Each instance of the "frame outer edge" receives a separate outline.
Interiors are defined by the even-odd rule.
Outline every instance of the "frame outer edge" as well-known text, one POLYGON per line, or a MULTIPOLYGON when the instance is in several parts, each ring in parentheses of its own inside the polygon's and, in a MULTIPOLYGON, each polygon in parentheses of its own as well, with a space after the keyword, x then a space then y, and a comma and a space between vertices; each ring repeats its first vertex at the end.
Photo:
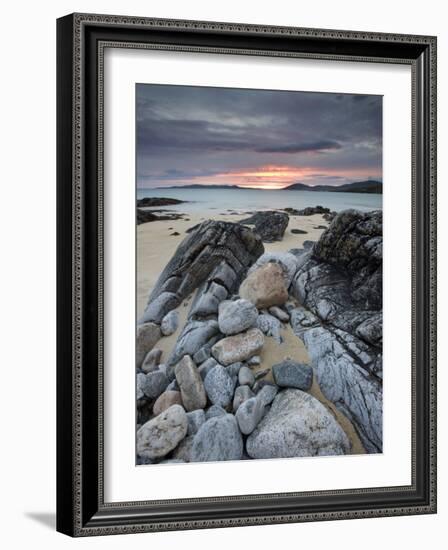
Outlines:
MULTIPOLYGON (((66 440, 68 419, 59 419, 62 411, 67 416, 67 404, 62 406, 63 397, 58 396, 58 476, 62 475, 63 484, 58 483, 58 530, 72 536, 85 536, 183 529, 198 529, 233 526, 359 518, 431 513, 436 511, 435 400, 435 289, 435 223, 436 179, 435 156, 436 106, 436 37, 281 27, 222 23, 152 19, 132 17, 84 14, 74 14, 58 20, 58 49, 64 44, 70 44, 70 58, 61 54, 58 60, 58 73, 68 74, 63 63, 73 62, 71 107, 70 111, 72 136, 70 143, 71 160, 61 160, 61 149, 58 145, 58 234, 58 256, 68 242, 68 224, 63 216, 68 214, 67 177, 72 184, 70 202, 70 245, 71 293, 71 349, 70 392, 67 392, 67 365, 62 360, 67 354, 62 336, 58 333, 58 393, 70 398, 71 411, 70 432, 72 439, 69 445, 66 440), (429 76, 430 94, 429 138, 432 144, 429 165, 430 200, 428 225, 430 229, 430 263, 427 267, 430 278, 430 371, 431 393, 429 397, 430 415, 430 434, 429 502, 425 505, 376 509, 260 516, 245 518, 212 519, 201 521, 168 521, 134 525, 123 523, 108 527, 82 523, 82 424, 81 411, 82 403, 81 388, 82 358, 81 321, 82 229, 82 88, 82 28, 89 23, 114 26, 139 26, 150 27, 249 33, 287 34, 298 37, 348 39, 371 41, 404 42, 429 46, 430 58, 429 76), (62 30, 67 28, 70 24, 71 38, 62 37, 62 30), (67 473, 69 471, 72 484, 68 488, 67 473), (69 490, 70 502, 62 492, 69 490)), ((67 306, 59 291, 66 289, 67 275, 67 257, 58 258, 58 270, 64 271, 64 276, 58 275, 58 325, 60 319, 66 326, 68 315, 61 306, 67 306)), ((67 114, 58 108, 58 138, 67 148, 67 114)), ((67 94, 67 79, 58 77, 58 98, 67 94)))

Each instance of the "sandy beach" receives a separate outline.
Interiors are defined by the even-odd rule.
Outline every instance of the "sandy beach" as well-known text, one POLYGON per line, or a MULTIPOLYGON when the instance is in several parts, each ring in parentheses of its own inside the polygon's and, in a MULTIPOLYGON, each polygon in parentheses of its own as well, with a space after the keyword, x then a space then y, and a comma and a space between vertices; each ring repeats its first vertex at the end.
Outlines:
MULTIPOLYGON (((158 221, 140 224, 137 228, 137 316, 140 317, 147 303, 148 297, 160 274, 180 243, 186 237, 186 230, 210 217, 200 213, 188 214, 183 219, 158 221)), ((317 241, 329 223, 319 213, 311 216, 291 216, 283 240, 272 243, 264 243, 265 252, 285 252, 290 249, 303 247, 304 240, 317 241), (307 232, 302 234, 295 234, 290 230, 302 230, 307 232)), ((274 338, 268 337, 261 353, 261 364, 255 368, 254 372, 267 369, 287 358, 303 363, 310 363, 308 353, 302 341, 293 332, 289 323, 282 327, 282 344, 277 343, 274 338)), ((332 413, 347 435, 351 443, 351 454, 364 454, 365 450, 351 422, 329 401, 323 396, 315 377, 310 392, 332 413)), ((172 350, 186 320, 193 295, 181 303, 177 310, 179 314, 179 327, 175 333, 161 339, 156 346, 162 350, 162 361, 172 350)), ((247 214, 213 213, 213 219, 234 222, 247 218, 247 214)), ((272 381, 272 375, 270 371, 264 378, 272 381)))

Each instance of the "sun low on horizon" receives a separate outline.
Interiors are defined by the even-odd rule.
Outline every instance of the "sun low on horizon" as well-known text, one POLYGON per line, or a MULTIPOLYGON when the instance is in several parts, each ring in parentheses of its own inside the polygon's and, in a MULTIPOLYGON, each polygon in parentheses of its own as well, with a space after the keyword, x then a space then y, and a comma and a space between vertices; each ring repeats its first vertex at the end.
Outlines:
POLYGON ((366 179, 382 180, 382 97, 369 95, 304 92, 293 92, 144 84, 136 86, 136 113, 137 187, 142 188, 156 188, 206 185, 235 186, 243 188, 271 190, 282 189, 296 183, 311 185, 340 185, 366 179))

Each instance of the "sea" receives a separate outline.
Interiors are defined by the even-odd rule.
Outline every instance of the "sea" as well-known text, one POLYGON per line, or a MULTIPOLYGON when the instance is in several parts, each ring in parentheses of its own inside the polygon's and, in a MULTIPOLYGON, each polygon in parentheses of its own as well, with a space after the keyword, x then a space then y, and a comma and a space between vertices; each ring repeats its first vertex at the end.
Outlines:
POLYGON ((157 207, 157 209, 178 210, 186 213, 191 212, 217 211, 224 214, 230 211, 243 213, 249 211, 291 208, 302 209, 309 206, 323 206, 337 212, 348 209, 356 209, 361 211, 382 210, 382 194, 326 192, 247 189, 215 189, 207 188, 201 189, 137 188, 137 199, 148 197, 163 197, 179 199, 188 202, 177 205, 171 205, 164 207, 157 207))

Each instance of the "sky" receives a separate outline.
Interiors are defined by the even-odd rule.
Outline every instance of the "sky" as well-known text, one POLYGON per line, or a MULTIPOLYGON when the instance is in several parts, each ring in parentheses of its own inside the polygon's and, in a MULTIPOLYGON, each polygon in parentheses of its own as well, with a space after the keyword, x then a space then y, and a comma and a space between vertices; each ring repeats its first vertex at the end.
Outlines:
POLYGON ((139 84, 136 88, 137 186, 143 188, 204 184, 235 185, 254 188, 279 189, 298 182, 310 185, 338 185, 368 179, 382 179, 382 96, 305 92, 139 84))

